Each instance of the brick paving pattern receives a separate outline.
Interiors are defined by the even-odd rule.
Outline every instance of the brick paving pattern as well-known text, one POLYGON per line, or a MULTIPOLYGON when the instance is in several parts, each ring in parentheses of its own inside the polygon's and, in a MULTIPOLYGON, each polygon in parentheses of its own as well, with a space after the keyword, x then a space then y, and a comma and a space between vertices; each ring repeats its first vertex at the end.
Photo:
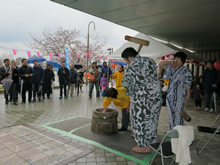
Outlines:
MULTIPOLYGON (((59 95, 59 89, 54 89, 53 96, 52 94, 51 99, 46 99, 42 102, 31 103, 21 104, 20 103, 16 106, 11 103, 5 106, 4 95, 0 93, 0 102, 1 106, 0 111, 0 127, 3 128, 9 126, 13 126, 18 125, 27 124, 36 128, 45 133, 51 134, 56 136, 69 141, 80 146, 78 148, 84 147, 88 149, 93 150, 93 152, 74 161, 68 164, 71 165, 137 165, 137 163, 125 158, 100 148, 75 139, 70 137, 66 137, 61 134, 45 128, 41 127, 41 125, 54 122, 59 120, 63 120, 77 116, 83 116, 91 118, 94 109, 102 107, 103 98, 96 98, 93 91, 93 98, 88 100, 88 87, 84 86, 83 88, 84 92, 79 94, 78 97, 75 92, 73 97, 68 97, 68 99, 58 99, 59 95)), ((209 126, 216 117, 216 114, 209 113, 201 111, 194 111, 194 101, 192 98, 189 104, 188 104, 186 109, 191 117, 192 117, 192 121, 189 123, 185 123, 185 125, 189 125, 194 127, 195 135, 195 140, 190 148, 192 160, 192 164, 207 165, 216 165, 220 164, 220 159, 219 155, 220 151, 220 139, 216 136, 199 157, 197 154, 195 146, 198 141, 202 136, 197 132, 196 127, 199 125, 209 126)), ((168 131, 168 112, 167 107, 162 107, 159 120, 158 133, 163 133, 168 131)), ((1 141, 0 146, 1 154, 0 159, 0 163, 6 155, 10 155, 16 150, 9 144, 4 145, 1 141)), ((38 149, 31 151, 36 153, 32 160, 37 160, 41 155, 43 158, 42 152, 41 152, 44 147, 44 145, 38 147, 38 149)), ((14 144, 19 145, 21 148, 28 149, 28 146, 20 142, 19 138, 15 139, 17 140, 11 139, 14 144)), ((12 159, 17 160, 22 157, 25 161, 27 161, 27 157, 20 153, 20 155, 17 155, 12 159)), ((159 156, 154 163, 156 165, 161 165, 159 156)), ((16 161, 16 165, 19 164, 24 164, 28 162, 20 162, 16 161)), ((2 132, 0 136, 5 135, 4 132, 2 132)), ((10 140, 9 135, 6 135, 10 140)), ((203 104, 205 103, 203 100, 203 104)), ((50 159, 47 161, 51 161, 50 159)))

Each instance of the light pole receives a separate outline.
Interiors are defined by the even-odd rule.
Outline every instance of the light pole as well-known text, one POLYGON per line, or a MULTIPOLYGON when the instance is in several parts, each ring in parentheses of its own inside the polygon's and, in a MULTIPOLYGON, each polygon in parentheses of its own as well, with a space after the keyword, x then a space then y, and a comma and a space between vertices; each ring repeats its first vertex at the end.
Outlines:
MULTIPOLYGON (((89 21, 88 27, 88 31, 87 44, 87 74, 89 71, 88 63, 89 59, 89 54, 90 56, 89 51, 89 28, 91 23, 93 23, 94 24, 94 28, 93 31, 95 31, 95 23, 92 21, 90 23, 89 21)), ((86 85, 88 85, 88 79, 86 75, 86 85)))
POLYGON ((113 48, 108 48, 110 49, 106 49, 109 51, 110 55, 113 53, 113 48))
MULTIPOLYGON (((108 68, 107 73, 107 77, 109 77, 109 70, 110 64, 109 60, 107 60, 107 64, 108 68)), ((107 50, 109 51, 109 55, 111 55, 113 52, 113 48, 108 48, 107 50)))

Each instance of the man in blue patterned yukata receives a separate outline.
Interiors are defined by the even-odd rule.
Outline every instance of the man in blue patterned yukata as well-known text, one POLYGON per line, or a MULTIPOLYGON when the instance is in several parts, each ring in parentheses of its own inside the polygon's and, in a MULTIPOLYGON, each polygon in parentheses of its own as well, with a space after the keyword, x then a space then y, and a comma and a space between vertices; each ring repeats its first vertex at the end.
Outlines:
POLYGON ((124 88, 128 88, 127 89, 126 95, 130 96, 131 101, 130 110, 131 126, 137 146, 132 148, 132 151, 139 153, 147 153, 152 151, 148 145, 156 142, 158 121, 161 107, 160 84, 159 80, 157 77, 157 71, 155 63, 151 58, 141 57, 138 53, 134 48, 126 48, 122 53, 121 57, 124 58, 125 62, 129 65, 123 78, 122 84, 124 88))
POLYGON ((159 64, 160 69, 162 68, 166 68, 166 72, 163 78, 169 80, 169 86, 167 92, 167 97, 166 102, 168 107, 169 115, 169 128, 172 129, 177 125, 184 125, 184 120, 179 114, 184 108, 185 103, 189 100, 190 96, 190 89, 192 81, 192 75, 190 71, 187 67, 184 66, 185 61, 187 58, 186 54, 182 52, 177 52, 174 56, 174 61, 164 61, 159 64))

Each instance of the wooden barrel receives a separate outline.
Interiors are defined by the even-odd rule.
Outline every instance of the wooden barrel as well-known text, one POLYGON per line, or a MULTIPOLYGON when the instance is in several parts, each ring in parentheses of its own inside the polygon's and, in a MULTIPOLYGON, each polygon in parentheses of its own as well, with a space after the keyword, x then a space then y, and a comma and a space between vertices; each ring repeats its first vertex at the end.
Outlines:
POLYGON ((93 114, 91 128, 92 132, 96 133, 97 134, 113 134, 118 132, 117 118, 118 114, 117 111, 112 109, 108 108, 106 113, 103 113, 103 108, 101 108, 93 111, 93 114))

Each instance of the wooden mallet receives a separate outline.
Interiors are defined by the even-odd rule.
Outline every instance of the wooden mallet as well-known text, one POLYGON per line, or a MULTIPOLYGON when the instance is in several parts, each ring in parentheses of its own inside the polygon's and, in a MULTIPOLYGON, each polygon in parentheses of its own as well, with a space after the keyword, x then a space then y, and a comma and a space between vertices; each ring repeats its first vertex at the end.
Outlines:
POLYGON ((126 35, 125 38, 125 40, 130 41, 135 43, 140 44, 140 45, 137 52, 140 53, 140 51, 143 46, 143 45, 148 46, 149 45, 149 41, 137 38, 126 35))

